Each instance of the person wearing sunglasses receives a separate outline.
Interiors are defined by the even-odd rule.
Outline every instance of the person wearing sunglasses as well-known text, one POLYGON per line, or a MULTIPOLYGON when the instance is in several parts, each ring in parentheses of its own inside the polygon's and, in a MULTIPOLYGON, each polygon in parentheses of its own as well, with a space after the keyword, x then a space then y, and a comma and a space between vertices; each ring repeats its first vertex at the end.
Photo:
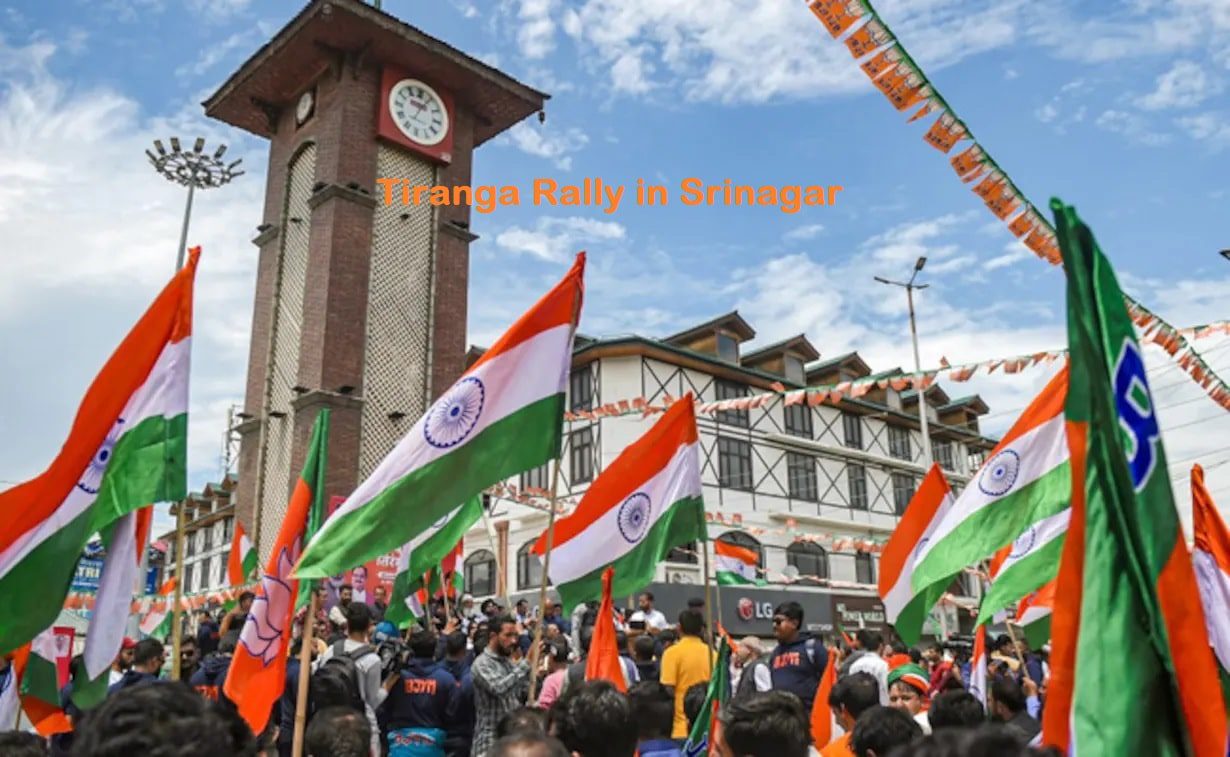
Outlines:
POLYGON ((790 601, 778 604, 772 619, 775 636, 778 642, 771 656, 771 677, 774 690, 791 692, 802 701, 805 711, 810 713, 823 672, 827 666, 828 650, 808 632, 801 630, 803 623, 803 609, 799 603, 790 601))

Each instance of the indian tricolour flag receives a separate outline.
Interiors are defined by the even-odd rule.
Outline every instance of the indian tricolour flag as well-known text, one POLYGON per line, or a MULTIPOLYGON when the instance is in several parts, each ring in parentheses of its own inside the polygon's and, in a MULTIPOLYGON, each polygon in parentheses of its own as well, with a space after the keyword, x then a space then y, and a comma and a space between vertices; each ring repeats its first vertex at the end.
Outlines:
POLYGON ((295 570, 300 578, 321 578, 337 574, 401 546, 423 532, 463 502, 494 483, 557 458, 561 447, 565 391, 569 377, 574 332, 582 304, 585 255, 581 252, 567 275, 528 311, 500 339, 435 402, 363 483, 338 507, 308 545, 295 570))
POLYGON ((189 365, 193 283, 200 249, 192 249, 187 265, 176 274, 113 353, 87 391, 62 449, 44 473, 0 494, 0 619, 0 651, 18 648, 54 622, 71 585, 77 559, 90 538, 130 512, 154 502, 177 501, 186 497, 186 451, 189 365))
POLYGON ((1192 557, 1202 603, 1209 640, 1223 672, 1230 671, 1230 532, 1217 510, 1204 484, 1204 474, 1201 466, 1194 465, 1191 474, 1194 543, 1192 557))
POLYGON ((621 596, 637 592, 653 580, 657 567, 673 547, 706 538, 705 532, 697 430, 691 394, 674 403, 645 435, 627 447, 591 485, 572 514, 541 535, 531 550, 540 557, 550 548, 549 574, 566 609, 601 596, 602 574, 607 565, 615 566, 614 592, 621 596))
POLYGON ((73 682, 72 700, 78 708, 85 710, 101 704, 107 693, 112 663, 120 650, 127 627, 134 590, 137 584, 152 507, 146 507, 122 517, 113 524, 106 540, 107 552, 89 626, 83 655, 84 679, 73 682))
POLYGON ((945 586, 967 566, 975 564, 1011 543, 1031 525, 1063 511, 1069 505, 1071 481, 1067 440, 1063 411, 1067 394, 1068 372, 1066 367, 1054 376, 1006 434, 916 555, 911 583, 914 593, 921 593, 938 584, 945 586))
POLYGON ((1057 573, 1064 539, 1071 515, 1070 507, 1030 525, 1013 543, 999 551, 990 566, 991 586, 983 598, 977 623, 989 623, 996 613, 1054 579, 1057 573))
POLYGON ((921 592, 915 592, 911 584, 916 557, 931 539, 932 535, 954 504, 951 489, 938 464, 933 464, 916 491, 881 554, 878 592, 884 604, 886 619, 907 644, 917 643, 929 611, 943 595, 946 585, 934 585, 921 592))
POLYGON ((768 583, 758 577, 758 555, 751 549, 717 539, 713 544, 715 559, 715 578, 718 585, 763 585, 768 583))
POLYGON ((1023 628, 1026 640, 1034 648, 1040 648, 1050 637, 1050 620, 1058 582, 1053 578, 1051 581, 1022 598, 1017 605, 1015 623, 1023 628))
POLYGON ((228 558, 227 571, 228 581, 231 586, 241 586, 247 584, 251 577, 258 567, 259 560, 255 547, 243 528, 241 523, 236 518, 234 532, 228 558))
POLYGON ((429 572, 441 569, 446 557, 455 552, 465 534, 482 516, 481 498, 476 496, 447 514, 429 529, 417 535, 412 540, 401 547, 397 571, 393 584, 385 619, 403 628, 415 620, 422 618, 427 586, 424 578, 429 572))
POLYGON ((986 640, 987 628, 986 624, 979 624, 976 629, 971 657, 970 678, 968 685, 968 690, 978 701, 986 709, 988 692, 987 681, 988 658, 986 648, 986 640))

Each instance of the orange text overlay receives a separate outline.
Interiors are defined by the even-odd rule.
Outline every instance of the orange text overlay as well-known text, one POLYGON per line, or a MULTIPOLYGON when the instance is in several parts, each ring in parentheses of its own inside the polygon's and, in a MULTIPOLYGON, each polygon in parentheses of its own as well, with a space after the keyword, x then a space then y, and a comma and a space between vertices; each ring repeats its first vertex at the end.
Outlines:
POLYGON ((843 188, 839 185, 754 185, 739 184, 727 179, 719 183, 707 183, 697 177, 682 180, 673 195, 669 187, 638 180, 630 192, 628 185, 609 183, 599 178, 586 178, 577 183, 562 183, 546 178, 535 179, 526 191, 515 185, 458 185, 454 186, 414 184, 403 178, 377 178, 378 192, 386 205, 429 205, 433 206, 470 205, 479 213, 490 213, 502 206, 517 206, 527 202, 535 206, 598 207, 608 214, 616 213, 625 201, 638 206, 667 206, 676 201, 685 206, 769 206, 789 214, 797 213, 805 208, 835 205, 843 188))

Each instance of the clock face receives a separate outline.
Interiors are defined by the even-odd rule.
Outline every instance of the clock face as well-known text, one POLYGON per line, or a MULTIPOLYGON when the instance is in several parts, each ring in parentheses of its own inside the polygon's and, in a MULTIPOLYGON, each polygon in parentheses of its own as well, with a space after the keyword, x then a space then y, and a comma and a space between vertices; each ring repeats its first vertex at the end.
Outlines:
POLYGON ((449 117, 443 101, 434 89, 421 81, 414 79, 403 79, 392 86, 389 92, 388 108, 394 123, 407 138, 420 145, 429 146, 439 144, 447 135, 449 127, 449 117))
POLYGON ((312 89, 303 93, 298 102, 296 110, 296 116, 297 122, 301 124, 311 116, 314 103, 314 98, 312 89))

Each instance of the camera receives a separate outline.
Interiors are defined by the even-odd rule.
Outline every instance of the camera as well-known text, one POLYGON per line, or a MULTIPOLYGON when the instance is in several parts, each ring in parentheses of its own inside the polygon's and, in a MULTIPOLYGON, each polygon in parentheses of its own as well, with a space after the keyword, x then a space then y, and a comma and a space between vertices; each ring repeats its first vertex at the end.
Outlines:
POLYGON ((410 657, 410 650, 404 641, 398 637, 394 636, 381 641, 375 650, 381 661, 381 679, 386 679, 391 675, 398 672, 407 665, 410 657))

